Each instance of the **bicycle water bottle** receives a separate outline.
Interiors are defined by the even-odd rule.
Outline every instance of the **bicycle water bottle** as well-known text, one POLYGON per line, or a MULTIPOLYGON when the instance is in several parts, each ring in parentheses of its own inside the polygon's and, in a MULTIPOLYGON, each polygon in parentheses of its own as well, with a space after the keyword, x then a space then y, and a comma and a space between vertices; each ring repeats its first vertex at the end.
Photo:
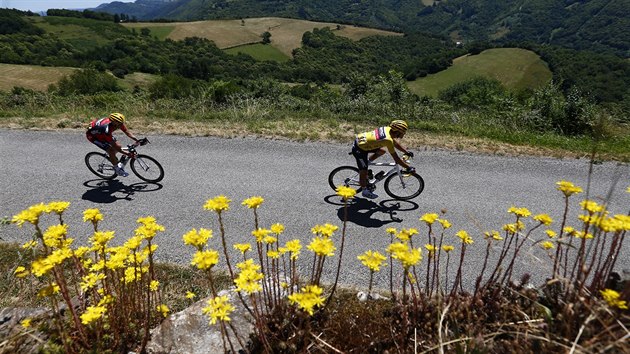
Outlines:
POLYGON ((377 181, 382 179, 384 177, 385 173, 385 171, 381 171, 377 173, 374 177, 377 181))
POLYGON ((123 155, 120 159, 120 163, 123 164, 125 163, 127 159, 127 155, 123 155))

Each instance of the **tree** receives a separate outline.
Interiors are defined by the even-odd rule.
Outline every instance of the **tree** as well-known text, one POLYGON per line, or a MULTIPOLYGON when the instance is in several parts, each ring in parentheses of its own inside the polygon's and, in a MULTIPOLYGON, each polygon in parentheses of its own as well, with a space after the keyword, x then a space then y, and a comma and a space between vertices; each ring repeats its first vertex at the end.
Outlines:
POLYGON ((262 35, 262 43, 265 44, 269 44, 271 42, 270 37, 271 37, 271 33, 267 31, 265 31, 262 35))

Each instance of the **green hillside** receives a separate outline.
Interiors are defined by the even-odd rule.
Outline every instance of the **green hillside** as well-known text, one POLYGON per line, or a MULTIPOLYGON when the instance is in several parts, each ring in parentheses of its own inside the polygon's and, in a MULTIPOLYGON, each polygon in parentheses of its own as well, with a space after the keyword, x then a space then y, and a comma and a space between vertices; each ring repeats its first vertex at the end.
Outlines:
POLYGON ((478 76, 492 78, 501 82, 506 88, 515 90, 530 89, 535 89, 545 85, 551 80, 552 74, 547 65, 538 55, 531 51, 518 48, 498 48, 484 51, 477 55, 468 55, 455 59, 452 66, 447 69, 413 81, 408 84, 411 91, 421 96, 429 96, 436 97, 438 92, 455 84, 466 81, 478 76))
POLYGON ((469 0, 423 1, 402 0, 398 1, 377 0, 358 2, 354 0, 271 0, 267 1, 249 0, 187 0, 175 2, 139 1, 132 3, 113 2, 99 7, 99 11, 130 14, 144 20, 161 18, 183 21, 194 21, 212 19, 233 19, 274 16, 315 21, 334 22, 401 31, 408 33, 420 31, 443 35, 452 35, 455 39, 467 42, 478 40, 489 40, 504 43, 515 41, 527 41, 539 44, 553 44, 580 50, 591 50, 614 53, 626 57, 630 57, 630 6, 630 0, 469 0))

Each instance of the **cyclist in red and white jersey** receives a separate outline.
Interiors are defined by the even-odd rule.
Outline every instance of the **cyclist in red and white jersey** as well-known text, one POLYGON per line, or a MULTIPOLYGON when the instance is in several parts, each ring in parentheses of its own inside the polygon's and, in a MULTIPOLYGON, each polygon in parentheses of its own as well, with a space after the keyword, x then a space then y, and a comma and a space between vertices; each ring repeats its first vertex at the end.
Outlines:
POLYGON ((352 154, 356 159, 359 172, 361 190, 364 197, 372 199, 379 197, 367 188, 368 182, 368 167, 369 161, 373 161, 385 153, 385 148, 389 152, 397 164, 403 167, 409 172, 413 172, 416 170, 399 157, 395 150, 397 149, 409 156, 413 157, 413 153, 404 148, 396 139, 404 137, 409 125, 403 120, 394 120, 387 126, 377 128, 374 130, 357 134, 352 148, 352 154), (369 152, 373 155, 368 157, 369 152))
POLYGON ((125 116, 120 113, 112 113, 107 117, 92 121, 87 128, 86 134, 86 138, 91 142, 100 148, 106 151, 117 175, 125 177, 129 175, 122 167, 116 155, 118 153, 124 154, 128 156, 132 156, 129 153, 125 152, 112 134, 115 130, 119 129, 134 141, 138 142, 138 139, 129 131, 125 125, 125 116))

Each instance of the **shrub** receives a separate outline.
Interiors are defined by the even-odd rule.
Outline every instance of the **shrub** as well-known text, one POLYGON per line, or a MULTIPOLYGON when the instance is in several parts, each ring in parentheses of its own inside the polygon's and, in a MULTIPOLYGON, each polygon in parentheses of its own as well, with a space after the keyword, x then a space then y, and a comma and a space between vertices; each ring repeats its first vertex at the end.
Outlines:
POLYGON ((69 76, 65 76, 57 83, 56 90, 60 95, 67 96, 75 94, 89 95, 101 92, 116 92, 122 90, 113 76, 106 73, 100 72, 94 69, 86 69, 76 71, 69 76))

